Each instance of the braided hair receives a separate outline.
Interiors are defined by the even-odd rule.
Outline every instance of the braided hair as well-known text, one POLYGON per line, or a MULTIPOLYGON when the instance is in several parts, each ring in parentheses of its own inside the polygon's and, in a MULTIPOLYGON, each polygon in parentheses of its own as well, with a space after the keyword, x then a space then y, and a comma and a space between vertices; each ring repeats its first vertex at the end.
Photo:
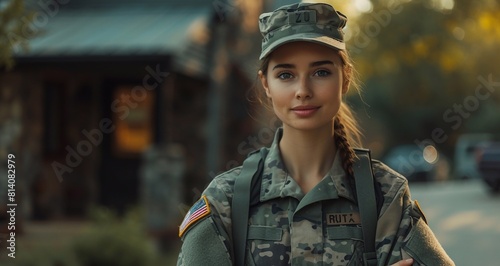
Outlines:
POLYGON ((344 170, 349 176, 354 177, 353 170, 353 166, 356 156, 352 146, 359 146, 359 131, 357 127, 356 122, 351 115, 353 114, 346 104, 342 103, 338 113, 334 119, 334 138, 335 144, 338 150, 342 160, 342 166, 344 170))
MULTIPOLYGON (((361 133, 357 122, 353 113, 345 101, 342 101, 338 112, 334 119, 334 140, 342 158, 342 167, 349 176, 354 177, 353 172, 353 166, 356 156, 353 147, 361 147, 361 133)), ((359 94, 359 85, 357 77, 357 73, 354 68, 353 64, 347 52, 345 51, 339 51, 339 55, 343 63, 343 79, 344 83, 343 86, 347 89, 352 86, 359 94)))

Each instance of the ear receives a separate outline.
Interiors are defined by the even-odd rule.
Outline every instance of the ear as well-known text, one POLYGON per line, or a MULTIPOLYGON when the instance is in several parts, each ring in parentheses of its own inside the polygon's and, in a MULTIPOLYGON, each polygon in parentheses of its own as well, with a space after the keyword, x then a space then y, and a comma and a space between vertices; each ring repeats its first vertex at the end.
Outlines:
POLYGON ((258 75, 261 82, 262 86, 264 89, 268 98, 271 98, 271 95, 269 90, 268 81, 266 75, 263 74, 262 70, 259 70, 258 75))

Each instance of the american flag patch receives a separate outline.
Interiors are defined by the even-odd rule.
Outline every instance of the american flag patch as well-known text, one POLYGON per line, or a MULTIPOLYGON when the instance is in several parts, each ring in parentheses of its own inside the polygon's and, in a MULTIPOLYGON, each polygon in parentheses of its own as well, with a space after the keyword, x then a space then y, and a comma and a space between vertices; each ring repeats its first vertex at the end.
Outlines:
POLYGON ((198 221, 202 218, 210 214, 210 208, 208 202, 208 201, 205 195, 203 195, 191 208, 186 215, 184 219, 179 228, 179 237, 183 237, 182 236, 191 225, 198 221))

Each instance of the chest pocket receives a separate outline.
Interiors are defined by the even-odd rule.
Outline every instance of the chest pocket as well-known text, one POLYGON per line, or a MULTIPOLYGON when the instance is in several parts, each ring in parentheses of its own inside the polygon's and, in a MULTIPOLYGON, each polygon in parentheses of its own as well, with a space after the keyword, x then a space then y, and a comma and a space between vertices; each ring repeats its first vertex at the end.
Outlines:
POLYGON ((364 248, 362 228, 355 226, 331 226, 326 228, 326 236, 327 240, 325 246, 325 252, 330 254, 325 257, 332 259, 328 262, 334 265, 363 265, 363 252, 364 248))
POLYGON ((284 235, 284 230, 282 228, 271 226, 250 225, 248 229, 246 264, 249 265, 288 265, 289 261, 290 247, 286 243, 284 235))
POLYGON ((272 241, 281 241, 283 230, 280 228, 269 226, 261 226, 251 225, 249 228, 248 235, 248 239, 251 240, 256 240, 256 239, 272 241))

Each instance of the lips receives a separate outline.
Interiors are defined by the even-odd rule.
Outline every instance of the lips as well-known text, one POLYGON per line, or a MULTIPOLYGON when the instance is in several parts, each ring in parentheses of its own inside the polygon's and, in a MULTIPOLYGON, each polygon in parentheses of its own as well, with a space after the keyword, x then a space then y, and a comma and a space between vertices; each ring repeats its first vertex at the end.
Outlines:
POLYGON ((317 106, 296 106, 291 109, 291 111, 300 117, 307 117, 312 115, 321 107, 317 106))
POLYGON ((308 110, 317 109, 320 107, 316 106, 297 106, 292 108, 293 111, 298 110, 308 110))

